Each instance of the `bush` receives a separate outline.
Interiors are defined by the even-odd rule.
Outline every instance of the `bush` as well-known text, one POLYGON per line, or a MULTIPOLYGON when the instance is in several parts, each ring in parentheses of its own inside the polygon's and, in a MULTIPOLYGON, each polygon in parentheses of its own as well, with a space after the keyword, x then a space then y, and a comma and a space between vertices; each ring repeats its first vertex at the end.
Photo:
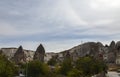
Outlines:
POLYGON ((97 74, 103 71, 105 71, 106 67, 107 66, 103 63, 105 62, 99 61, 91 57, 87 56, 88 57, 83 57, 78 59, 76 62, 75 67, 79 70, 83 71, 83 74, 86 76, 91 76, 95 74, 97 74))
POLYGON ((82 77, 83 75, 83 71, 81 71, 77 69, 72 69, 69 73, 68 71, 68 76, 66 77, 82 77))

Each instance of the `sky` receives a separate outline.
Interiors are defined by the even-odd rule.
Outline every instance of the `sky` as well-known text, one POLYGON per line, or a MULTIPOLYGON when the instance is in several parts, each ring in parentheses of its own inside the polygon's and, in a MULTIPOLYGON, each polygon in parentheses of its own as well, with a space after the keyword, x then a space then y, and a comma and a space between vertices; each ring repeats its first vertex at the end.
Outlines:
POLYGON ((36 49, 41 42, 45 48, 46 52, 57 52, 65 50, 77 45, 81 44, 81 43, 93 41, 96 42, 101 41, 104 45, 105 43, 109 44, 112 40, 119 41, 120 37, 120 0, 1 0, 0 3, 0 48, 5 47, 18 47, 22 45, 24 49, 32 50, 36 50, 36 49))

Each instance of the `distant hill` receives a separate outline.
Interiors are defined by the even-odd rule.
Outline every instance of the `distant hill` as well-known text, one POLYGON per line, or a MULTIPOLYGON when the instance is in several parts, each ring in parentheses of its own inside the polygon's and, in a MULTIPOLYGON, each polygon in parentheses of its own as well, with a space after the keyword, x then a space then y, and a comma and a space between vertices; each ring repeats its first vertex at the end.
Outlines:
MULTIPOLYGON (((110 44, 111 45, 105 45, 105 46, 100 42, 87 42, 74 47, 64 51, 62 51, 58 53, 50 52, 52 53, 45 53, 43 50, 45 49, 37 48, 36 51, 27 50, 23 49, 23 50, 21 49, 17 55, 18 56, 20 56, 15 58, 21 58, 18 62, 20 61, 22 62, 26 62, 30 61, 34 59, 34 57, 36 57, 35 55, 37 55, 38 60, 44 59, 44 62, 46 62, 50 60, 51 58, 56 57, 56 60, 59 62, 63 61, 65 58, 69 57, 73 59, 73 60, 77 60, 79 57, 83 57, 87 55, 94 57, 96 59, 105 61, 107 63, 120 64, 120 41, 116 42, 116 44, 113 40, 110 44), (24 54, 24 58, 22 58, 22 54, 23 56, 24 54), (43 55, 45 57, 40 57, 43 55), (35 54, 35 52, 36 52, 38 53, 35 54), (38 49, 40 50, 37 50, 38 49)), ((15 55, 16 57, 16 54, 15 54, 18 50, 20 48, 1 48, 0 51, 7 56, 9 60, 12 60, 15 55)), ((40 47, 39 45, 38 47, 40 47)))

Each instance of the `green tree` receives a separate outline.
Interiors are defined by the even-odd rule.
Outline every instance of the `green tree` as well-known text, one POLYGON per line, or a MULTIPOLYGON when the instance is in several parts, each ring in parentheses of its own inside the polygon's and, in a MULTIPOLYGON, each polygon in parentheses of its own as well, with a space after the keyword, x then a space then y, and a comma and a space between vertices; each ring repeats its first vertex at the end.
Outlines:
POLYGON ((16 68, 15 65, 7 59, 5 55, 1 54, 0 55, 0 77, 12 77, 16 75, 17 74, 18 74, 17 66, 16 68))
POLYGON ((29 62, 26 66, 27 66, 26 70, 27 68, 27 76, 30 77, 47 77, 47 76, 49 73, 49 67, 45 64, 39 61, 33 61, 29 62))
POLYGON ((65 75, 67 75, 69 71, 73 68, 72 61, 70 58, 68 59, 69 58, 65 59, 61 65, 60 72, 60 74, 65 75))
POLYGON ((93 63, 91 58, 87 57, 83 57, 85 58, 79 58, 76 62, 76 68, 79 70, 83 71, 83 74, 87 76, 88 74, 89 76, 91 71, 90 68, 92 63, 93 63))
POLYGON ((105 71, 106 67, 107 66, 103 63, 105 62, 99 61, 91 57, 87 56, 88 57, 83 57, 78 59, 75 64, 75 68, 77 68, 79 70, 83 71, 83 74, 86 76, 91 76, 95 74, 97 74, 103 71, 105 71))

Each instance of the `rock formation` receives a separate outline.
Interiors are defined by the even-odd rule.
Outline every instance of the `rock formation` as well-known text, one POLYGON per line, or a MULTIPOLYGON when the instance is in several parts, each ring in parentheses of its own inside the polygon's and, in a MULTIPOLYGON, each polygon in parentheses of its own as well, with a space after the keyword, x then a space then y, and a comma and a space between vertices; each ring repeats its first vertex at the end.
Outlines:
POLYGON ((117 54, 118 54, 118 51, 120 51, 120 42, 117 44, 117 48, 116 45, 114 41, 113 40, 109 46, 104 46, 102 43, 98 42, 90 42, 84 43, 80 45, 74 47, 68 50, 64 51, 63 52, 58 54, 58 58, 56 58, 60 60, 61 61, 65 59, 63 58, 66 58, 65 52, 69 53, 73 60, 77 60, 79 57, 83 57, 87 55, 92 56, 96 59, 102 60, 106 62, 107 63, 111 63, 115 64, 116 60, 116 55, 117 54), (116 48, 118 49, 117 53, 116 54, 116 50, 116 48))
POLYGON ((106 56, 107 58, 106 63, 115 63, 116 57, 116 45, 115 41, 112 41, 108 47, 106 47, 108 52, 107 51, 106 56))
POLYGON ((85 43, 81 45, 76 46, 68 50, 64 51, 61 53, 61 51, 58 55, 58 56, 57 60, 58 59, 61 61, 65 59, 66 57, 70 57, 74 60, 76 60, 80 57, 83 57, 87 55, 94 56, 92 57, 97 58, 99 55, 99 53, 103 52, 102 48, 104 47, 101 43, 97 42, 98 43, 92 42, 88 42, 86 43, 85 43))
MULTIPOLYGON (((2 51, 2 53, 9 59, 7 60, 12 60, 14 56, 18 49, 19 48, 15 48, 11 47, 12 48, 1 48, 0 51, 2 51)), ((30 50, 24 50, 23 48, 24 53, 26 56, 26 58, 27 62, 33 60, 34 51, 30 50)))
POLYGON ((47 63, 51 58, 55 57, 56 59, 55 55, 56 57, 57 53, 49 52, 50 53, 45 53, 44 62, 47 63))
POLYGON ((36 50, 35 54, 34 55, 33 60, 38 60, 42 62, 44 62, 45 50, 42 44, 40 44, 36 50))
POLYGON ((112 41, 110 45, 110 48, 113 49, 114 49, 116 44, 115 45, 115 41, 112 41))
POLYGON ((47 63, 47 61, 48 61, 53 57, 55 56, 57 61, 61 62, 62 61, 66 58, 70 57, 71 58, 74 60, 76 60, 80 57, 83 57, 87 55, 92 56, 97 59, 99 59, 103 60, 107 63, 116 63, 116 60, 120 65, 120 42, 119 40, 116 44, 113 40, 110 44, 111 45, 105 45, 105 47, 102 43, 98 42, 90 42, 84 43, 80 45, 74 47, 70 49, 57 53, 45 53, 45 50, 42 44, 39 45, 35 52, 33 51, 27 50, 23 50, 23 49, 21 45, 18 49, 16 48, 2 48, 0 49, 4 55, 5 54, 8 58, 10 61, 11 59, 11 58, 16 62, 26 62, 34 60, 38 60, 42 62, 43 62, 43 61, 47 63))
POLYGON ((116 44, 116 64, 120 64, 120 42, 119 40, 116 44))
POLYGON ((73 56, 74 54, 73 58, 76 57, 82 57, 87 55, 94 56, 92 57, 97 58, 99 54, 99 53, 103 52, 102 47, 104 46, 100 43, 90 42, 86 42, 88 43, 85 43, 81 45, 75 47, 71 49, 70 49, 69 53, 70 51, 73 56))
POLYGON ((118 52, 120 52, 120 42, 119 40, 116 44, 117 53, 118 52))
POLYGON ((13 56, 14 58, 14 55, 18 48, 14 48, 12 47, 10 48, 1 48, 1 51, 4 52, 2 53, 6 55, 6 58, 7 56, 10 61, 13 56))
POLYGON ((13 57, 13 61, 16 63, 22 63, 26 62, 26 56, 22 47, 21 45, 17 50, 13 57))

